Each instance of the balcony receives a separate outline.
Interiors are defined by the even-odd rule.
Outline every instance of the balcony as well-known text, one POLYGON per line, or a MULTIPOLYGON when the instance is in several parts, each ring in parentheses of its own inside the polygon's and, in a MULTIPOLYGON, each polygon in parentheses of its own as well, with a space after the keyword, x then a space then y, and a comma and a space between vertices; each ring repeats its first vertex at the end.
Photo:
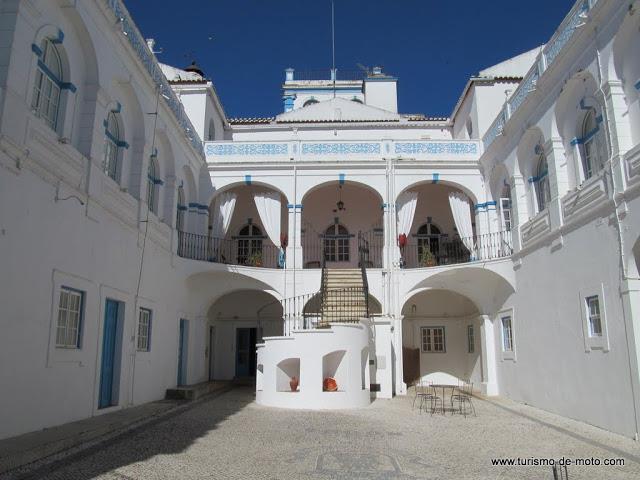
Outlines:
POLYGON ((449 240, 448 236, 444 235, 414 236, 406 245, 400 247, 401 253, 401 268, 408 269, 452 265, 478 261, 494 260, 511 256, 513 252, 511 231, 504 231, 495 233, 480 235, 470 238, 456 238, 449 240))
POLYGON ((254 239, 225 239, 215 238, 210 236, 178 231, 178 256, 184 258, 222 264, 275 269, 284 267, 284 255, 281 255, 280 249, 272 244, 254 239))

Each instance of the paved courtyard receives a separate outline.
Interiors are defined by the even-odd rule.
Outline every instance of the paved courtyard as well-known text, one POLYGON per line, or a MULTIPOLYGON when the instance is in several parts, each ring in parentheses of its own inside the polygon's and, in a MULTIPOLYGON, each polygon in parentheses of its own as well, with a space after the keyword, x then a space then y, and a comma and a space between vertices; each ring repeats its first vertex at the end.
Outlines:
POLYGON ((126 480, 131 479, 330 479, 553 479, 551 468, 535 466, 509 467, 492 465, 491 458, 519 458, 523 459, 554 458, 624 459, 625 466, 571 466, 568 470, 570 479, 640 479, 640 448, 636 442, 595 428, 501 399, 488 401, 476 400, 477 417, 433 416, 412 410, 411 397, 397 397, 389 401, 378 401, 361 411, 313 412, 279 410, 258 406, 253 401, 253 391, 248 388, 237 388, 156 423, 142 428, 101 446, 69 458, 54 466, 34 472, 26 478, 71 480, 76 479, 126 480))

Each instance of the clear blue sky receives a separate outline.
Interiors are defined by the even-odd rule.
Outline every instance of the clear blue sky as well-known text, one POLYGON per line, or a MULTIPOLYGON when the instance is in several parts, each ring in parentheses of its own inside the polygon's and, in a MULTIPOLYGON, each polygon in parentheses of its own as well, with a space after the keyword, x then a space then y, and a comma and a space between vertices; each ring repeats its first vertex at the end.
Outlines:
MULTIPOLYGON (((573 0, 539 0, 527 3, 517 0, 466 1, 406 0, 336 0, 336 64, 339 69, 355 71, 357 62, 368 66, 383 65, 386 72, 398 76, 399 110, 403 113, 423 113, 436 116, 448 116, 468 78, 482 69, 535 47, 548 40, 573 4, 573 0)), ((284 79, 284 69, 290 66, 302 70, 328 69, 331 65, 330 0, 182 0, 178 2, 166 0, 124 0, 145 37, 154 37, 163 53, 157 56, 161 62, 184 68, 194 57, 214 83, 228 116, 271 116, 282 112, 281 85, 284 79)))

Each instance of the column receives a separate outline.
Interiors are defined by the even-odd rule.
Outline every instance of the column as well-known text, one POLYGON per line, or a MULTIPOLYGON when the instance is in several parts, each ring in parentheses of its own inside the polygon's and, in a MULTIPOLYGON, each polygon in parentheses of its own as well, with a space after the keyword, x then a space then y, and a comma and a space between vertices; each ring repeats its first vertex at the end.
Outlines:
POLYGON ((304 268, 303 261, 303 255, 301 243, 302 221, 302 204, 288 204, 288 245, 286 249, 286 268, 291 269, 295 268, 300 269, 304 268))
POLYGON ((489 315, 480 314, 481 334, 482 375, 482 393, 488 396, 493 396, 498 395, 497 375, 496 354, 495 338, 494 325, 489 315))
POLYGON ((626 171, 624 163, 624 155, 633 145, 628 117, 628 110, 621 82, 617 80, 613 81, 610 80, 603 85, 605 114, 606 127, 603 122, 603 128, 607 128, 608 133, 607 137, 608 153, 611 157, 611 166, 613 173, 614 193, 620 193, 626 189, 626 171))
POLYGON ((524 178, 520 174, 512 176, 511 180, 512 210, 512 236, 514 254, 521 250, 521 245, 520 228, 528 219, 527 194, 524 178))
POLYGON ((569 188, 566 162, 566 158, 564 152, 564 146, 561 138, 553 137, 546 141, 543 147, 547 162, 551 199, 548 206, 550 217, 550 222, 552 231, 562 226, 563 220, 561 199, 565 194, 569 188))

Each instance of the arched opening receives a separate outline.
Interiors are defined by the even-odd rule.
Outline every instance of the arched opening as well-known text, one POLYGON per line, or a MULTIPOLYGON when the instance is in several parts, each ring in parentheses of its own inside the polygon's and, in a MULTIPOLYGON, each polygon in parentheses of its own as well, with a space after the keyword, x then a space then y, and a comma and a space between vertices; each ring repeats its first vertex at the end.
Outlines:
POLYGON ((33 90, 32 102, 31 106, 34 113, 39 117, 54 131, 59 131, 59 122, 61 116, 60 112, 63 110, 62 103, 62 90, 61 86, 68 80, 64 78, 63 70, 63 66, 60 53, 50 38, 45 38, 40 43, 38 57, 36 75, 33 90))
POLYGON ((206 251, 207 260, 214 262, 257 267, 276 268, 283 268, 285 263, 284 249, 287 243, 288 220, 286 198, 278 190, 262 185, 235 185, 216 194, 211 201, 209 208, 209 235, 201 242, 206 251))
POLYGON ((310 99, 304 102, 303 107, 306 107, 315 104, 319 103, 319 101, 314 98, 310 98, 310 99))
POLYGON ((150 157, 147 174, 147 202, 149 210, 155 214, 158 215, 159 199, 159 187, 161 183, 157 161, 157 156, 155 153, 150 157))
POLYGON ((206 348, 206 366, 210 379, 229 380, 236 378, 255 378, 258 368, 256 357, 256 344, 261 342, 263 337, 283 335, 283 312, 281 303, 270 294, 260 290, 237 290, 219 297, 210 307, 207 314, 208 344, 206 348))
POLYGON ((105 148, 103 162, 103 172, 118 183, 120 180, 122 154, 121 149, 127 145, 124 141, 124 131, 119 113, 110 111, 105 122, 105 148))
POLYGON ((483 238, 479 238, 475 233, 475 221, 474 200, 459 187, 436 182, 413 185, 399 195, 396 204, 398 227, 398 240, 403 268, 429 267, 467 262, 481 258, 483 238))
POLYGON ((304 268, 320 268, 324 262, 328 268, 356 268, 358 264, 358 236, 369 245, 369 258, 367 268, 382 268, 382 249, 384 241, 384 233, 382 223, 383 212, 381 208, 382 200, 378 194, 369 187, 355 182, 336 181, 320 185, 308 192, 303 199, 302 224, 302 236, 303 262, 304 268))
POLYGON ((536 163, 535 176, 530 179, 534 189, 537 213, 546 209, 550 200, 550 187, 548 175, 548 166, 546 156, 544 153, 540 153, 537 159, 536 163))
POLYGON ((179 232, 183 232, 185 229, 185 213, 188 209, 185 198, 184 188, 181 184, 178 188, 176 210, 176 228, 179 232))
POLYGON ((478 309, 469 298, 450 290, 434 290, 420 291, 408 299, 402 308, 403 322, 402 332, 403 360, 403 381, 410 385, 421 379, 446 384, 456 384, 461 380, 479 385, 482 380, 481 350, 479 341, 480 333, 480 321, 478 309))
POLYGON ((536 127, 531 127, 523 136, 517 150, 517 154, 519 169, 526 181, 528 218, 532 218, 541 211, 545 209, 550 197, 550 186, 548 178, 548 170, 546 157, 543 146, 545 142, 541 130, 536 127))

